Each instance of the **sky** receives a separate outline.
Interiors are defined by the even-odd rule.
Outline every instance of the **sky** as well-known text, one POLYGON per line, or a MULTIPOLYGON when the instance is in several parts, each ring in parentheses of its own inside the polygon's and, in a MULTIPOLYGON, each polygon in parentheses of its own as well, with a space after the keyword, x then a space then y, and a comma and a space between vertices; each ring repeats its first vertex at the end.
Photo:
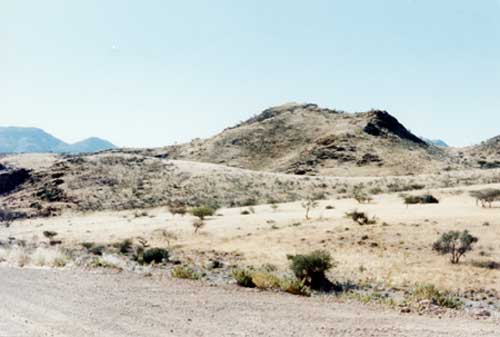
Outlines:
POLYGON ((136 147, 162 146, 210 136, 269 107, 290 102, 307 102, 351 112, 365 111, 374 108, 387 110, 417 135, 442 139, 455 146, 471 145, 500 134, 500 0, 261 0, 245 1, 223 0, 105 0, 68 1, 64 0, 0 0, 0 126, 37 126, 66 141, 74 142, 90 136, 104 137, 119 146, 136 147))

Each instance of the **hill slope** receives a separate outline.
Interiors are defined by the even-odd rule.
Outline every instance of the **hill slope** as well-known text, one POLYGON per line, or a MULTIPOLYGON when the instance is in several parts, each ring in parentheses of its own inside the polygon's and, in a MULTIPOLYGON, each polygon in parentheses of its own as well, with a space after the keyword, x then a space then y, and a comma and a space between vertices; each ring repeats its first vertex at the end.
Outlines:
POLYGON ((44 131, 40 129, 36 128, 6 127, 0 127, 0 153, 48 153, 52 152, 57 153, 71 153, 94 152, 115 148, 115 146, 109 142, 98 138, 90 138, 74 144, 68 144, 44 131))
POLYGON ((321 108, 314 104, 297 104, 293 103, 268 109, 256 116, 211 138, 204 140, 195 140, 187 144, 163 148, 155 151, 156 155, 165 158, 189 160, 214 163, 254 170, 301 174, 336 175, 342 176, 371 175, 392 175, 415 174, 433 172, 456 163, 455 157, 445 150, 427 143, 409 131, 387 112, 374 110, 369 112, 352 114, 321 108))
POLYGON ((463 151, 468 156, 469 160, 473 162, 473 164, 486 169, 496 168, 500 168, 500 135, 499 135, 484 142, 478 145, 468 148, 463 151))

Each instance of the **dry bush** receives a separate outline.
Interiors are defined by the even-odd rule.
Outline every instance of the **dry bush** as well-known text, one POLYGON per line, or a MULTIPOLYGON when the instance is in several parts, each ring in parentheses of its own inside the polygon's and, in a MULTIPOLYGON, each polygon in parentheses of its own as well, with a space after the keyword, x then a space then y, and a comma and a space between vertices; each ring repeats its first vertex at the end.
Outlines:
POLYGON ((366 213, 355 210, 354 211, 348 212, 346 213, 346 217, 351 219, 360 225, 371 225, 376 224, 376 219, 375 217, 369 218, 367 214, 366 213))

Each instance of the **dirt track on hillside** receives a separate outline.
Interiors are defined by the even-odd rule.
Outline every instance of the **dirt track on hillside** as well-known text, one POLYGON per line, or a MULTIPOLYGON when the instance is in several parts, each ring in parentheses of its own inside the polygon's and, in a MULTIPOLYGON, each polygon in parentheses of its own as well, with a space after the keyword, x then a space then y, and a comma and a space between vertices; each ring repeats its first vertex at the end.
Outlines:
POLYGON ((491 322, 483 322, 466 319, 443 319, 402 315, 392 311, 377 310, 357 304, 345 304, 326 302, 319 298, 303 298, 294 296, 243 290, 235 287, 213 287, 187 281, 157 280, 134 274, 117 274, 62 270, 45 270, 0 268, 0 337, 19 337, 58 336, 85 337, 95 336, 104 337, 131 336, 136 337, 163 336, 211 336, 215 337, 232 336, 410 336, 418 337, 433 336, 498 336, 499 326, 491 322))

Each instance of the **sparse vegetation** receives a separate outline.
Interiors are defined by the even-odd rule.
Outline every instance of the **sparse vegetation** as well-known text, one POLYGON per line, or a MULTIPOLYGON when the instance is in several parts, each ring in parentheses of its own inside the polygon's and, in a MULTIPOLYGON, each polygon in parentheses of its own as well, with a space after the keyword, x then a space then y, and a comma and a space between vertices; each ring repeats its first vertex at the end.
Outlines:
POLYGON ((452 296, 449 292, 443 291, 438 290, 434 285, 424 284, 420 284, 415 287, 409 296, 411 300, 418 303, 422 301, 429 301, 433 304, 442 307, 453 309, 459 309, 464 305, 457 296, 452 296))
POLYGON ((373 200, 373 198, 366 193, 364 189, 363 185, 357 185, 354 187, 353 194, 354 198, 359 204, 363 204, 372 202, 373 200))
POLYGON ((186 266, 179 265, 181 266, 176 266, 172 269, 171 274, 172 277, 181 279, 198 280, 202 278, 201 274, 197 273, 193 268, 186 266))
POLYGON ((478 238, 474 237, 467 230, 461 231, 450 231, 443 234, 433 245, 433 250, 437 252, 442 255, 450 255, 450 262, 453 264, 458 264, 463 256, 468 252, 472 250, 474 243, 478 242, 478 238))
POLYGON ((232 275, 238 285, 242 287, 251 288, 255 288, 255 284, 253 283, 252 276, 252 272, 248 270, 244 269, 237 269, 233 270, 232 275))
POLYGON ((265 290, 270 289, 279 289, 280 287, 280 279, 272 273, 263 271, 259 271, 252 274, 252 282, 255 286, 257 288, 265 290))

